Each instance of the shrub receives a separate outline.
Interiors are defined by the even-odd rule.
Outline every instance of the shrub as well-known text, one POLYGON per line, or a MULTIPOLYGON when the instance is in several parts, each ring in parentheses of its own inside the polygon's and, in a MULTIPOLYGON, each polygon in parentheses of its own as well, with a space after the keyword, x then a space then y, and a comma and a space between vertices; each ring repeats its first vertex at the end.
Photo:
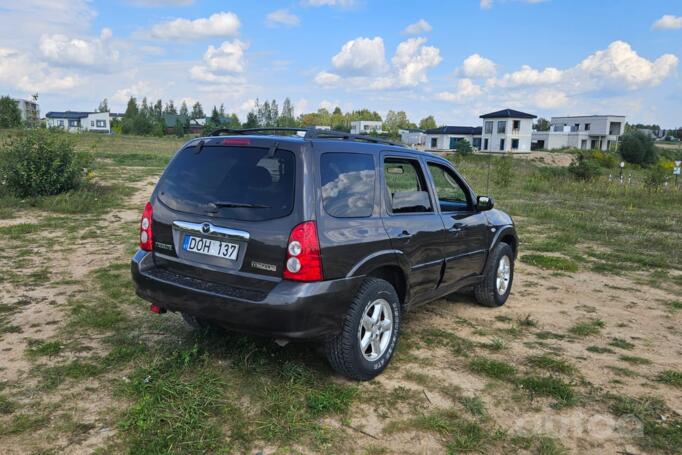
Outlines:
POLYGON ((29 197, 58 194, 77 188, 82 184, 84 176, 83 168, 88 164, 85 155, 77 155, 70 139, 65 133, 57 133, 38 129, 33 130, 9 140, 0 150, 0 180, 9 191, 18 197, 29 197))
POLYGON ((461 139, 463 140, 458 141, 456 145, 456 151, 460 154, 464 156, 471 154, 473 151, 473 149, 471 145, 466 139, 461 139))
POLYGON ((503 188, 507 187, 511 184, 512 178, 512 165, 513 165, 511 156, 508 155, 498 160, 497 160, 495 168, 495 178, 494 180, 495 184, 503 188))
POLYGON ((575 178, 581 180, 591 180, 598 176, 600 173, 599 165, 596 160, 587 158, 580 152, 577 157, 571 163, 568 168, 569 173, 575 178))
POLYGON ((656 163, 657 159, 657 152, 653 142, 647 135, 639 131, 631 131, 622 136, 622 140, 620 149, 620 153, 623 159, 629 163, 643 165, 648 165, 656 163))
POLYGON ((591 159, 595 161, 600 167, 611 169, 618 166, 619 160, 615 154, 607 152, 599 151, 593 151, 591 155, 591 159))
POLYGON ((12 128, 21 126, 21 114, 17 102, 12 99, 8 96, 2 96, 0 99, 0 128, 12 128))

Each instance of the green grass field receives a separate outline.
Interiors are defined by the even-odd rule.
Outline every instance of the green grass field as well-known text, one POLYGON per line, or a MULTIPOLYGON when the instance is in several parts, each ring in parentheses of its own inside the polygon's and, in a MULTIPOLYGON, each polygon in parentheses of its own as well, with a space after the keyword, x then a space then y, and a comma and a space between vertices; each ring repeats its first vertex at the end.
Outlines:
POLYGON ((156 180, 182 139, 76 135, 77 149, 94 155, 93 179, 84 189, 61 195, 24 200, 0 193, 0 405, 0 446, 9 453, 62 453, 68 451, 92 453, 415 453, 677 453, 682 446, 681 381, 682 210, 682 189, 646 187, 644 170, 631 169, 634 183, 624 187, 608 180, 608 172, 593 182, 574 181, 565 170, 532 160, 477 156, 454 159, 455 165, 479 193, 492 195, 498 207, 513 214, 522 240, 514 292, 507 306, 494 310, 477 307, 466 293, 442 300, 407 315, 396 356, 384 375, 367 383, 352 383, 333 374, 314 345, 296 342, 281 348, 268 339, 221 332, 188 330, 178 315, 154 316, 132 290, 128 260, 136 248, 139 216, 156 180), (583 426, 568 434, 563 427, 530 422, 567 422, 561 418, 574 415, 637 420, 636 430, 615 432, 605 439, 583 426))

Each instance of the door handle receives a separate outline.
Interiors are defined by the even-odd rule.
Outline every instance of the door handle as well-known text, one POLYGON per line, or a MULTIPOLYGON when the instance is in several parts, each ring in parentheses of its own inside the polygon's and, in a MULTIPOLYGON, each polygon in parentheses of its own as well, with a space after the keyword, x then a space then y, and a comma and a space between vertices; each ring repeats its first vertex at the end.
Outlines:
POLYGON ((403 238, 407 237, 411 237, 412 235, 409 231, 405 230, 404 230, 397 236, 403 238))
POLYGON ((456 224, 454 225, 447 230, 455 234, 462 232, 463 228, 461 224, 456 224))

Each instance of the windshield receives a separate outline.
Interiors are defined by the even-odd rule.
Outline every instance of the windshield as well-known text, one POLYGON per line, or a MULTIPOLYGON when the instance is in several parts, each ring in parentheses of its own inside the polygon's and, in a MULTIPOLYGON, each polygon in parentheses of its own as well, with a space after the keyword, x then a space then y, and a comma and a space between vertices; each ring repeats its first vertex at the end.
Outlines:
POLYGON ((196 213, 204 213, 214 216, 249 221, 259 221, 287 216, 292 211, 294 192, 295 157, 292 152, 279 149, 272 154, 265 148, 207 146, 197 153, 195 147, 188 147, 180 151, 167 169, 159 186, 158 198, 165 204, 175 210, 196 213))

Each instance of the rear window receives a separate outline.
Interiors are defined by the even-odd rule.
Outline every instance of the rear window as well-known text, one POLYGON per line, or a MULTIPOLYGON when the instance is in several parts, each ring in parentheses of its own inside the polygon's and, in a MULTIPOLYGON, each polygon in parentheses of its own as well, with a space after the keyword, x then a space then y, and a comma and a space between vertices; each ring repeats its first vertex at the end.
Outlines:
POLYGON ((335 217, 366 217, 372 214, 374 202, 375 174, 374 160, 372 155, 351 153, 326 153, 321 155, 320 162, 323 206, 326 212, 335 217))
POLYGON ((207 146, 197 155, 195 147, 189 147, 180 151, 168 167, 160 184, 158 196, 163 203, 176 210, 197 213, 205 213, 220 217, 248 221, 259 221, 282 217, 291 213, 294 201, 295 167, 295 158, 293 152, 277 149, 271 156, 266 148, 207 146))

